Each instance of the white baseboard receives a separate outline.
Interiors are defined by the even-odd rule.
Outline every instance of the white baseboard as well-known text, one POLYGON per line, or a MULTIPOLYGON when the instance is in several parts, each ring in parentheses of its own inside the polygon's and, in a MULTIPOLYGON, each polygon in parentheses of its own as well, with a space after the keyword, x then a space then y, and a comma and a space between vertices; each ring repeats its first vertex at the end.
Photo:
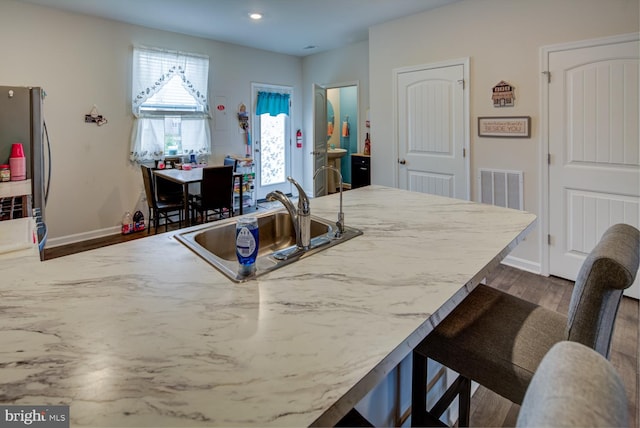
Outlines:
POLYGON ((69 244, 81 242, 93 239, 100 238, 117 234, 121 233, 121 229, 120 226, 113 226, 113 227, 91 231, 77 234, 69 235, 61 237, 53 238, 49 238, 46 243, 45 248, 51 248, 69 244))
POLYGON ((512 256, 507 256, 502 262, 503 264, 522 270, 537 274, 541 274, 542 270, 540 263, 534 262, 524 259, 519 258, 512 256))

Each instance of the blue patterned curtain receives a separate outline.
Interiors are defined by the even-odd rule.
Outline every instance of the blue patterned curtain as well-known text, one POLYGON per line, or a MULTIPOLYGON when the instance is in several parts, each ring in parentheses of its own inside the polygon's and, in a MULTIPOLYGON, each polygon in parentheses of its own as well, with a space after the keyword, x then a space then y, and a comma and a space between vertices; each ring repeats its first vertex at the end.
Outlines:
POLYGON ((289 106, 290 94, 267 92, 258 92, 256 111, 256 115, 261 115, 267 113, 271 116, 276 116, 279 114, 284 114, 289 115, 289 106))

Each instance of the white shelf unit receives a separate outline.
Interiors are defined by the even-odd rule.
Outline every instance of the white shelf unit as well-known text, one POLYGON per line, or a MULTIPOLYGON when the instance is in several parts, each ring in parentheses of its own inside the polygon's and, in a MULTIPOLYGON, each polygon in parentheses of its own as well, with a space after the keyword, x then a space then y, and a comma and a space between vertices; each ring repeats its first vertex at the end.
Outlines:
POLYGON ((257 201, 254 183, 255 179, 255 165, 252 159, 237 159, 236 168, 236 173, 241 173, 242 177, 240 180, 236 179, 234 186, 234 211, 239 212, 240 204, 240 186, 242 186, 242 203, 243 213, 248 213, 250 209, 257 209, 257 201))
POLYGON ((0 221, 29 217, 31 210, 31 180, 0 182, 0 221))

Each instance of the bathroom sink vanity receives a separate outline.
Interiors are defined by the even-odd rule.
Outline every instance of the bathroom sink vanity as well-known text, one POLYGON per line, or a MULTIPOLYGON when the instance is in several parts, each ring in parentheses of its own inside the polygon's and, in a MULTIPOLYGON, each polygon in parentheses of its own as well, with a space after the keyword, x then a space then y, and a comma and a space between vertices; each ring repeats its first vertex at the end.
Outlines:
MULTIPOLYGON (((328 148, 327 155, 328 165, 333 167, 340 171, 341 159, 347 154, 347 150, 343 148, 328 148)), ((327 174, 327 188, 329 193, 335 193, 337 190, 337 182, 334 174, 327 174)))
MULTIPOLYGON (((43 262, 29 261, 19 264, 1 260, 3 309, 0 313, 1 404, 70 404, 71 427, 107 426, 331 426, 339 420, 407 356, 412 350, 532 228, 536 217, 530 213, 370 185, 344 194, 345 225, 364 231, 359 236, 246 282, 234 283, 176 239, 175 233, 167 233, 43 262)), ((311 200, 311 214, 333 220, 338 212, 338 194, 311 200)))

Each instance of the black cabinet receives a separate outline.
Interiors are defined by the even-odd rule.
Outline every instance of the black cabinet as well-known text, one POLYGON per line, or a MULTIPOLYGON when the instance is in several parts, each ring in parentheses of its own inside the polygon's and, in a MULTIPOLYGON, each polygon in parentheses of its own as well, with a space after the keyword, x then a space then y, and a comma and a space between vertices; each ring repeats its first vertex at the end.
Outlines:
POLYGON ((354 154, 351 157, 351 188, 353 189, 361 187, 370 185, 371 183, 370 174, 371 170, 370 165, 370 156, 366 155, 354 154))

